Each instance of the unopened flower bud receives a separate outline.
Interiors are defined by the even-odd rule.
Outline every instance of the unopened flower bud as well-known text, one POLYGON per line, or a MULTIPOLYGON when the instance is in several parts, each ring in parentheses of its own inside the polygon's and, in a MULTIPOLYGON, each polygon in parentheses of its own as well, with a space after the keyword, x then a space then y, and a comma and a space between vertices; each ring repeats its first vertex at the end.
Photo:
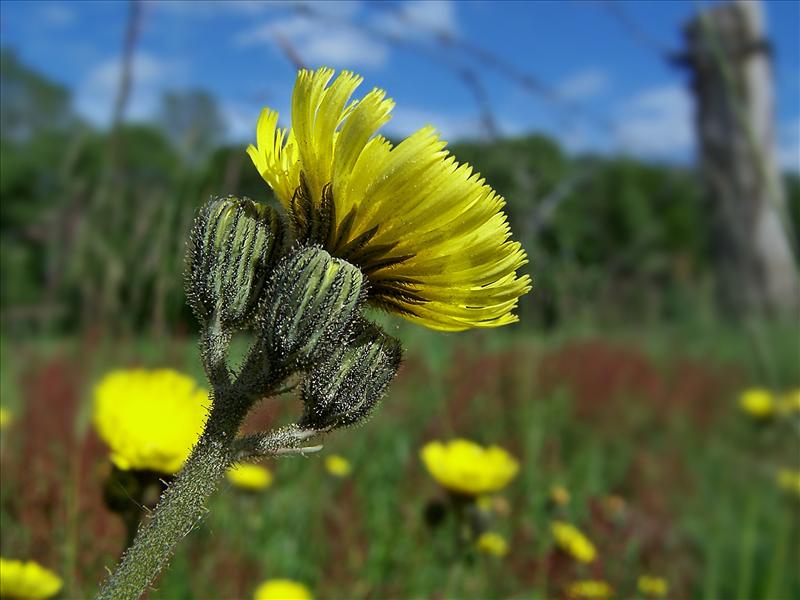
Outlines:
POLYGON ((291 370, 307 366, 333 348, 345 343, 351 335, 352 324, 364 299, 363 276, 358 268, 343 260, 331 257, 326 251, 315 247, 306 247, 285 258, 276 269, 268 295, 267 305, 263 313, 262 336, 266 352, 279 368, 291 370))
POLYGON ((190 237, 187 261, 187 297, 200 322, 207 323, 216 318, 222 325, 229 327, 241 327, 252 317, 275 256, 279 253, 282 239, 282 228, 278 215, 271 207, 245 199, 229 197, 211 200, 202 210, 196 221, 190 237))
POLYGON ((353 424, 365 418, 378 403, 399 368, 402 355, 400 343, 372 324, 362 324, 361 330, 351 342, 334 350, 330 355, 310 369, 303 383, 302 394, 304 405, 304 415, 300 425, 307 428, 326 429, 341 427, 353 424))

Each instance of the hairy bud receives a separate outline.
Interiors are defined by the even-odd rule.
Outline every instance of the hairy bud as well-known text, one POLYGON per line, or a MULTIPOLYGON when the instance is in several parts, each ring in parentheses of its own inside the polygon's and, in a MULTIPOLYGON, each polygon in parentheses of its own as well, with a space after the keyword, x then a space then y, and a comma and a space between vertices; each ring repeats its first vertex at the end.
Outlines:
POLYGON ((186 291, 189 302, 199 320, 205 324, 216 318, 224 327, 237 328, 246 324, 252 316, 275 256, 279 254, 283 231, 278 215, 271 207, 245 199, 229 197, 215 199, 206 204, 197 218, 190 237, 187 261, 186 291))
POLYGON ((328 429, 342 427, 353 424, 367 417, 382 397, 389 384, 396 374, 402 357, 402 350, 399 342, 372 324, 363 323, 354 339, 349 343, 336 349, 328 356, 310 369, 303 383, 302 396, 304 403, 304 416, 299 426, 316 429, 328 429))
POLYGON ((262 338, 267 355, 281 368, 291 370, 304 367, 333 348, 349 340, 352 323, 364 299, 363 276, 360 270, 346 261, 331 257, 326 251, 315 247, 304 247, 285 258, 276 269, 263 313, 262 338))

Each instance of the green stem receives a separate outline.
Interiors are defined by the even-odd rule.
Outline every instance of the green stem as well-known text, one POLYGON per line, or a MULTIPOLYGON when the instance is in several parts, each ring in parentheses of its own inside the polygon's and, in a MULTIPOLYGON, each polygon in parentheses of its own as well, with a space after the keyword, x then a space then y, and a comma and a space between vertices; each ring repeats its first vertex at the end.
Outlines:
POLYGON ((251 404, 250 400, 230 393, 217 393, 204 432, 178 476, 164 493, 151 518, 143 522, 139 529, 133 544, 125 553, 114 573, 105 581, 98 595, 98 600, 135 600, 141 596, 168 562, 179 542, 194 528, 204 515, 206 501, 215 490, 224 472, 235 460, 232 445, 239 427, 251 404))

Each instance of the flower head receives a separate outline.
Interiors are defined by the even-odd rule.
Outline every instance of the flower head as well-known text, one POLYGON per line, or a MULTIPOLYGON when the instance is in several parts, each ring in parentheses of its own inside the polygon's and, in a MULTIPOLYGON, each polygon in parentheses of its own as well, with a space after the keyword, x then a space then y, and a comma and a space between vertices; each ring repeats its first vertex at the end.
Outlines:
POLYGON ((551 523, 551 529, 555 542, 559 548, 580 562, 589 563, 595 560, 597 553, 595 547, 592 543, 581 531, 571 524, 561 521, 555 521, 551 523))
POLYGON ((788 493, 800 498, 800 471, 783 468, 778 471, 777 478, 777 483, 780 488, 788 493))
POLYGON ((613 588, 607 582, 600 580, 584 580, 571 583, 567 589, 567 597, 579 600, 604 600, 613 596, 613 588))
POLYGON ((637 585, 639 592, 647 596, 658 598, 666 596, 669 590, 668 582, 663 578, 650 575, 641 575, 637 581, 637 585))
POLYGON ((473 442, 462 439, 456 439, 446 444, 438 441, 427 443, 421 450, 421 458, 429 472, 437 482, 450 491, 473 496, 495 492, 506 486, 517 474, 519 467, 518 462, 505 450, 496 446, 485 448, 473 442))
POLYGON ((550 488, 549 497, 550 502, 555 506, 563 507, 569 504, 571 497, 569 491, 562 485, 554 485, 550 488))
POLYGON ((349 461, 345 458, 339 455, 334 454, 326 457, 324 462, 326 470, 335 477, 344 478, 349 476, 352 471, 352 467, 349 461))
POLYGON ((235 486, 248 491, 259 491, 265 489, 271 485, 273 480, 273 476, 270 470, 262 466, 246 463, 239 463, 229 468, 226 473, 227 479, 235 486))
POLYGON ((254 596, 254 600, 312 600, 312 596, 307 587, 298 582, 286 579, 271 579, 262 583, 256 590, 254 596))
POLYGON ((49 598, 55 595, 62 588, 62 580, 53 572, 32 561, 11 560, 0 558, 0 598, 14 598, 22 600, 36 600, 49 598))
POLYGON ((482 552, 489 555, 501 557, 506 555, 508 552, 508 544, 504 537, 495 532, 485 532, 479 536, 475 543, 477 548, 482 552))
POLYGON ((755 419, 767 419, 773 417, 776 411, 776 404, 775 399, 772 393, 766 389, 754 388, 750 388, 741 393, 739 401, 741 409, 750 416, 755 419))
POLYGON ((796 388, 784 394, 781 399, 779 405, 779 411, 782 415, 791 417, 793 415, 800 415, 800 388, 796 388))
POLYGON ((0 430, 4 429, 7 426, 12 422, 13 418, 11 411, 5 408, 0 407, 0 430))
POLYGON ((112 371, 96 385, 93 421, 97 432, 110 448, 112 462, 122 470, 150 470, 171 474, 179 470, 202 431, 207 416, 208 392, 197 385, 193 379, 176 371, 164 369, 150 371, 137 369, 112 371))
POLYGON ((289 215, 296 238, 303 243, 320 245, 334 256, 358 265, 368 280, 370 302, 434 329, 453 330, 504 325, 518 320, 511 314, 520 296, 530 290, 530 277, 515 273, 527 260, 519 243, 511 240, 501 197, 467 164, 460 165, 448 153, 434 128, 424 127, 395 146, 376 132, 389 120, 394 103, 383 90, 374 89, 359 100, 349 101, 363 78, 344 70, 331 82, 334 71, 323 67, 315 71, 301 70, 294 85, 291 129, 278 128, 278 113, 265 108, 257 124, 257 143, 248 147, 248 155, 289 215))

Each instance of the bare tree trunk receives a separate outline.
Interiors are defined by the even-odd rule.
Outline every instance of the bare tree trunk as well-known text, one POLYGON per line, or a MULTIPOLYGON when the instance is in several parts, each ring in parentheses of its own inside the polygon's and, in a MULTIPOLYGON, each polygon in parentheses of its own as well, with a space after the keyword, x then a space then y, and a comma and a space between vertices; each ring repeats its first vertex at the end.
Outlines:
POLYGON ((797 311, 800 306, 800 281, 787 227, 785 194, 776 157, 771 68, 761 3, 756 1, 736 1, 704 11, 686 26, 688 53, 683 59, 691 68, 697 107, 696 121, 704 180, 712 202, 714 221, 711 244, 717 270, 719 298, 724 309, 739 315, 754 310, 781 313, 797 311))

